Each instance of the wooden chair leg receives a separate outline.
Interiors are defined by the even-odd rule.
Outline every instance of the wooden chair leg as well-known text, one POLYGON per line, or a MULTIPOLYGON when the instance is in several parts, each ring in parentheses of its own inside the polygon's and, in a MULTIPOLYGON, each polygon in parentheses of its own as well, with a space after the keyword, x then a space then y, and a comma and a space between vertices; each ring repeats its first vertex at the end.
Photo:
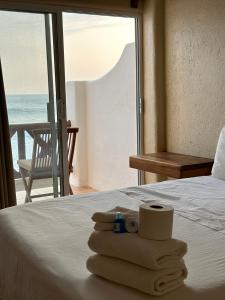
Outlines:
POLYGON ((20 172, 24 185, 25 190, 26 192, 25 203, 32 202, 30 194, 31 194, 31 191, 33 180, 31 176, 30 175, 27 182, 26 179, 26 174, 24 169, 22 168, 20 168, 20 172))
POLYGON ((70 195, 73 195, 73 193, 70 183, 69 184, 70 195))
POLYGON ((32 177, 29 177, 28 182, 27 189, 26 193, 27 191, 26 195, 27 194, 25 201, 25 203, 32 202, 31 195, 31 191, 32 187, 33 179, 32 177))

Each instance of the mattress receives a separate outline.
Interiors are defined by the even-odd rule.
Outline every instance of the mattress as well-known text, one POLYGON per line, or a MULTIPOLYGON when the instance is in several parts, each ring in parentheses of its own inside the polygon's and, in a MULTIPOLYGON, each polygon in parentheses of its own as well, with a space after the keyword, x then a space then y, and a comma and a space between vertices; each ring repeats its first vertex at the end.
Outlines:
POLYGON ((111 191, 77 196, 72 196, 32 203, 6 209, 0 212, 0 300, 109 300, 113 299, 148 300, 158 299, 130 288, 107 281, 89 273, 86 268, 86 260, 92 253, 86 244, 93 227, 91 216, 95 211, 102 211, 110 209, 118 205, 136 209, 144 201, 158 201, 172 204, 175 208, 173 237, 187 241, 188 247, 188 252, 185 259, 189 274, 184 286, 160 298, 164 300, 208 300, 213 299, 220 300, 225 299, 225 237, 224 233, 225 225, 225 182, 209 176, 170 181, 154 184, 111 191))

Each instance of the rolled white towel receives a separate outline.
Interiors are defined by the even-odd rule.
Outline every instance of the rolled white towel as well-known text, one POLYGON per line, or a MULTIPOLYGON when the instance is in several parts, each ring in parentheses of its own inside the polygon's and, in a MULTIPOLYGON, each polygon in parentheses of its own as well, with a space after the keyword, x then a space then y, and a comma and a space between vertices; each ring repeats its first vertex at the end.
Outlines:
POLYGON ((155 271, 150 270, 128 262, 118 259, 101 255, 95 255, 88 258, 87 263, 87 269, 92 273, 104 278, 123 285, 134 288, 143 292, 153 295, 160 296, 165 294, 181 286, 183 282, 187 275, 187 270, 184 263, 180 262, 180 266, 172 268, 155 271))
POLYGON ((112 232, 96 231, 91 234, 89 239, 88 244, 91 250, 99 254, 113 257, 125 260, 132 263, 154 270, 158 270, 166 268, 174 268, 180 265, 180 259, 184 256, 187 251, 187 244, 184 242, 179 240, 173 239, 162 241, 149 240, 141 238, 138 234, 131 233, 116 234, 112 232))
MULTIPOLYGON (((138 220, 137 218, 129 217, 125 221, 125 228, 127 232, 132 233, 136 233, 138 230, 138 220)), ((95 223, 94 228, 97 231, 114 231, 115 227, 115 223, 109 223, 97 222, 99 223, 95 223)))
POLYGON ((94 228, 96 231, 113 231, 114 225, 114 223, 98 222, 99 223, 95 223, 94 228))
POLYGON ((132 216, 128 216, 125 221, 125 228, 128 233, 134 233, 138 232, 138 218, 135 216, 136 217, 132 216))
POLYGON ((93 214, 92 219, 94 222, 99 223, 113 223, 115 220, 116 214, 117 212, 121 212, 126 220, 126 218, 130 216, 134 216, 138 217, 138 211, 131 210, 126 208, 117 206, 111 210, 104 212, 97 212, 93 214))

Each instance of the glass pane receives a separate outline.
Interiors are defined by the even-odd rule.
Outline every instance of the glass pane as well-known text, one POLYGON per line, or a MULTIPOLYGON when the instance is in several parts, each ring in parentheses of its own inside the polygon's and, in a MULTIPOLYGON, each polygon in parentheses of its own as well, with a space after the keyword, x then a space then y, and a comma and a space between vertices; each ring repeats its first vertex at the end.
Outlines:
POLYGON ((136 61, 135 38, 135 18, 68 13, 63 13, 65 64, 67 103, 67 116, 75 127, 80 127, 76 146, 75 171, 70 177, 71 182, 76 192, 91 191, 95 190, 102 191, 127 186, 138 185, 137 171, 129 168, 129 156, 137 152, 137 131, 136 108, 136 61))
POLYGON ((52 194, 54 189, 54 195, 58 197, 58 186, 57 167, 57 142, 53 142, 53 134, 56 130, 54 105, 55 101, 54 91, 51 88, 54 84, 51 77, 52 69, 47 58, 46 32, 46 14, 26 13, 7 11, 0 11, 0 50, 7 103, 12 145, 13 159, 18 204, 24 203, 25 197, 29 195, 27 199, 31 196, 41 197, 45 194, 52 194), (46 129, 51 129, 50 135, 46 133, 46 129), (57 170, 53 174, 53 169, 57 170))

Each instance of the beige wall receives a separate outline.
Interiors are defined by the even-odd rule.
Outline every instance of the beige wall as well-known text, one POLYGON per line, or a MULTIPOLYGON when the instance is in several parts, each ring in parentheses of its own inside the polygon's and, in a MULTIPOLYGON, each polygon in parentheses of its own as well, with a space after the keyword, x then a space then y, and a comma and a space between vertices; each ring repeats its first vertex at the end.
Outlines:
POLYGON ((214 155, 218 136, 220 130, 225 123, 225 0, 166 0, 166 83, 167 105, 167 150, 175 152, 196 155, 206 157, 213 157, 214 155))
MULTIPOLYGON (((145 110, 145 153, 163 150, 206 157, 213 157, 214 155, 219 132, 225 122, 225 0, 151 0, 145 2, 143 18, 144 24, 143 28, 144 50, 144 88, 145 110), (161 28, 165 25, 165 31, 161 28), (164 54, 164 62, 162 56, 164 54)), ((154 181, 155 178, 147 174, 147 182, 154 181)))
MULTIPOLYGON (((165 78, 164 34, 164 0, 151 0, 145 2, 143 13, 143 67, 144 89, 144 152, 147 153, 166 150, 166 116, 165 87, 165 78)), ((153 174, 145 173, 145 178, 146 182, 151 182, 164 179, 163 177, 156 176, 153 174)))

